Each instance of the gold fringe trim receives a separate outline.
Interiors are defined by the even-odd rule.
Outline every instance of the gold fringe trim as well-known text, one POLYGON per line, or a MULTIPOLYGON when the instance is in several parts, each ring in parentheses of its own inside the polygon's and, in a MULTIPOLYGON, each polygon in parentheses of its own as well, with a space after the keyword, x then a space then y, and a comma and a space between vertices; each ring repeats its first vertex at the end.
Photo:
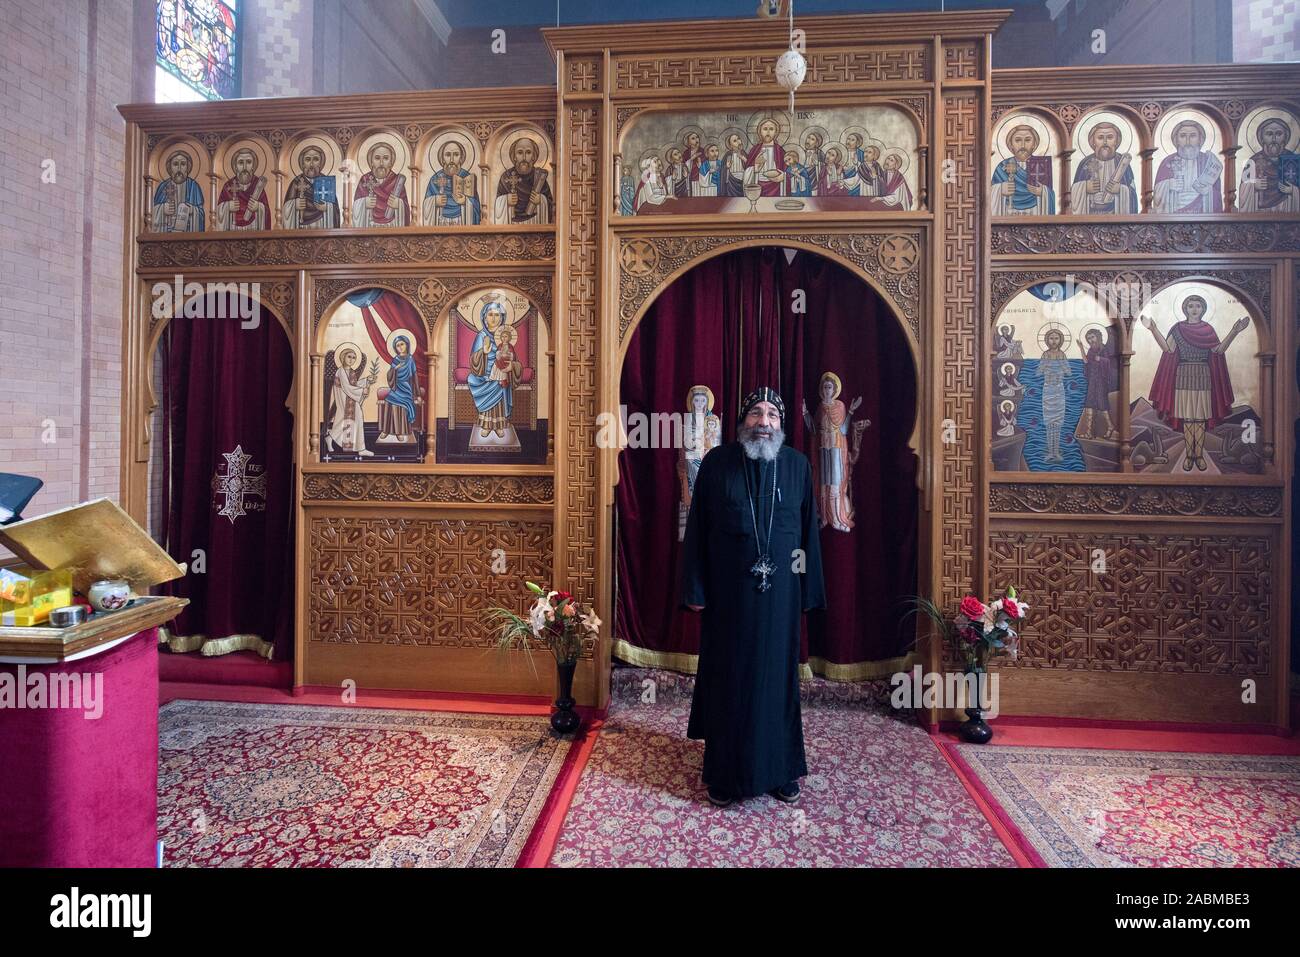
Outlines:
POLYGON ((811 672, 832 681, 845 682, 861 681, 885 677, 901 672, 906 672, 923 659, 917 653, 911 652, 905 656, 877 661, 868 661, 844 664, 831 662, 817 657, 810 657, 806 665, 811 672))
POLYGON ((159 628, 160 643, 165 644, 172 653, 188 653, 196 651, 205 656, 218 656, 244 650, 251 650, 267 660, 271 659, 273 652, 273 645, 254 634, 237 634, 217 639, 209 638, 201 634, 185 636, 171 634, 166 628, 159 628))
MULTIPOLYGON (((919 654, 912 652, 905 656, 877 661, 868 661, 842 664, 828 661, 819 657, 811 657, 799 666, 800 680, 806 680, 818 676, 834 681, 845 682, 869 680, 907 671, 922 660, 919 654)), ((695 675, 698 668, 698 655, 677 652, 659 652, 635 646, 619 638, 613 645, 613 654, 622 661, 638 667, 660 668, 695 675)))
POLYGON ((683 653, 659 652, 635 646, 622 639, 614 641, 613 655, 634 666, 665 669, 693 675, 697 673, 698 665, 698 655, 683 653))

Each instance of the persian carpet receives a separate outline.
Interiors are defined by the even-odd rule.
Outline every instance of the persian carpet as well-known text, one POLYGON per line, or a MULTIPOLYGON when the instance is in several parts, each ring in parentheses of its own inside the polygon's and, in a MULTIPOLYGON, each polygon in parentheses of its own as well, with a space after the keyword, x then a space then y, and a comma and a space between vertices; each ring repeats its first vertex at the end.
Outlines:
POLYGON ((1290 756, 1205 754, 954 744, 944 745, 956 757, 1036 864, 1069 867, 1265 867, 1300 866, 1300 758, 1290 756))
POLYGON ((568 754, 571 742, 551 736, 547 717, 176 700, 160 708, 159 831, 167 866, 318 867, 514 866, 568 754))
POLYGON ((1014 860, 924 730, 889 711, 887 683, 847 684, 815 679, 804 683, 803 720, 809 775, 803 779, 801 801, 790 806, 765 795, 719 809, 709 804, 700 778, 704 743, 685 738, 694 678, 657 669, 616 669, 609 712, 581 778, 550 862, 551 866, 688 867, 727 866, 1014 866, 1014 860))

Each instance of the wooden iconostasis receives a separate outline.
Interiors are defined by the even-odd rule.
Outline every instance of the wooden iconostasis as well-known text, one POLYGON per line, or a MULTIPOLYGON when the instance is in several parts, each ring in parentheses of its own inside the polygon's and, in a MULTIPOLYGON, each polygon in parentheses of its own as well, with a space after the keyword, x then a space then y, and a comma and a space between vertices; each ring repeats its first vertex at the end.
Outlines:
MULTIPOLYGON (((1003 713, 1278 727, 1286 723, 1292 475, 1300 205, 1300 72, 1285 65, 991 71, 988 46, 1002 13, 810 16, 809 73, 792 109, 771 83, 772 61, 786 43, 779 24, 723 21, 546 29, 559 87, 389 94, 317 99, 126 107, 129 244, 127 266, 122 499, 142 521, 150 515, 151 416, 165 399, 148 373, 179 309, 157 309, 157 284, 232 282, 280 321, 293 349, 292 449, 295 684, 546 695, 550 678, 491 650, 481 613, 495 604, 524 605, 523 579, 552 582, 594 600, 603 620, 612 621, 618 451, 597 444, 598 416, 617 409, 624 362, 637 327, 672 283, 699 264, 736 248, 775 246, 820 255, 869 285, 915 371, 916 589, 947 604, 1016 584, 1034 609, 1021 660, 1003 664, 1003 713)), ((576 690, 582 702, 604 703, 616 634, 585 648, 576 690)), ((910 661, 941 669, 944 655, 922 635, 910 661)))

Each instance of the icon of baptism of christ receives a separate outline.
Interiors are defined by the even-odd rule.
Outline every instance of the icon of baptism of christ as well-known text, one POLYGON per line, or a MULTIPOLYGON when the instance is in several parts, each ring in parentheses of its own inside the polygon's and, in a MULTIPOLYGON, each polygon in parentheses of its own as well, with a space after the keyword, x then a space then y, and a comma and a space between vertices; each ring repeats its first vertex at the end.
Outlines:
POLYGON ((706 385, 693 385, 688 393, 686 406, 688 414, 685 419, 683 430, 683 442, 678 458, 677 472, 680 484, 681 500, 679 507, 678 541, 684 540, 686 525, 695 484, 701 463, 706 455, 721 444, 721 420, 714 412, 714 393, 706 385))
POLYGON ((805 403, 802 410, 806 428, 816 436, 817 450, 812 457, 814 486, 817 490, 821 528, 829 524, 837 531, 848 532, 854 528, 851 488, 852 471, 860 455, 862 434, 870 424, 869 418, 853 423, 853 417, 862 402, 862 396, 857 397, 847 408, 839 398, 842 389, 841 380, 834 372, 826 371, 820 378, 818 388, 820 400, 815 416, 810 414, 805 403))

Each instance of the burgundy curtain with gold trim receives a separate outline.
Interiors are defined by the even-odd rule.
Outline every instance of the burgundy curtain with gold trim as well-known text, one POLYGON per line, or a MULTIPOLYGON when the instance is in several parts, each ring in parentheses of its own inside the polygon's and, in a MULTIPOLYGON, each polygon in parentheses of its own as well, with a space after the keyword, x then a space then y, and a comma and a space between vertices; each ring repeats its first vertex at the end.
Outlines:
MULTIPOLYGON (((168 473, 165 547, 176 561, 189 564, 190 572, 167 587, 169 593, 190 599, 190 604, 170 626, 174 651, 203 649, 206 654, 249 648, 282 660, 292 658, 294 605, 292 527, 292 417, 285 404, 292 383, 293 363, 289 339, 274 316, 256 306, 257 324, 235 318, 176 318, 168 323, 161 346, 164 351, 168 473), (201 571, 196 567, 195 550, 202 550, 201 571)), ((217 315, 215 303, 208 303, 206 315, 217 315)))
MULTIPOLYGON (((909 648, 913 631, 906 626, 904 599, 916 591, 917 521, 916 459, 907 444, 914 423, 916 395, 913 361, 901 326, 875 291, 843 267, 815 254, 764 248, 733 252, 698 265, 663 291, 635 331, 623 365, 620 396, 628 415, 686 411, 686 392, 697 383, 713 389, 725 441, 734 439, 738 403, 745 392, 763 383, 777 387, 785 400, 787 442, 811 457, 817 454, 800 412, 802 402, 816 415, 820 374, 832 370, 842 379, 841 401, 847 406, 862 396, 853 420, 870 419, 851 478, 854 530, 821 530, 829 610, 808 616, 804 652, 815 670, 838 677, 867 677, 893 668, 909 648)), ((620 452, 617 514, 615 654, 635 663, 690 669, 699 646, 699 618, 679 608, 680 545, 677 539, 677 449, 631 447, 620 452)))

